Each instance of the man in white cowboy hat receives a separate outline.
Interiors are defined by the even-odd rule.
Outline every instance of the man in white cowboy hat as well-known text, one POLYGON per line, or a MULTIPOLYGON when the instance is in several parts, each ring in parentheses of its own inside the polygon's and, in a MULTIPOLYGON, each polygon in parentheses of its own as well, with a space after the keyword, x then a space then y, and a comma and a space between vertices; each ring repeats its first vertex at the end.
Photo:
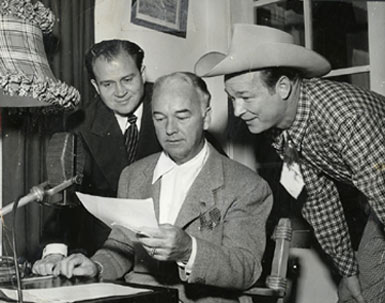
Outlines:
POLYGON ((292 36, 286 33, 269 27, 241 24, 235 24, 231 43, 228 53, 211 52, 202 56, 196 64, 195 70, 198 75, 207 77, 225 75, 225 89, 234 108, 234 115, 244 120, 250 132, 256 134, 265 132, 272 134, 273 146, 284 161, 280 182, 293 197, 297 198, 302 190, 306 188, 306 200, 302 207, 302 214, 311 225, 322 248, 331 258, 336 268, 342 277, 338 291, 340 302, 385 302, 384 283, 385 261, 382 257, 385 250, 384 235, 385 211, 385 174, 383 169, 385 161, 385 97, 375 93, 347 84, 317 78, 327 73, 331 69, 328 61, 313 51, 294 44, 292 36), (346 221, 335 181, 353 185, 366 196, 370 209, 370 215, 356 256, 353 250, 346 221))

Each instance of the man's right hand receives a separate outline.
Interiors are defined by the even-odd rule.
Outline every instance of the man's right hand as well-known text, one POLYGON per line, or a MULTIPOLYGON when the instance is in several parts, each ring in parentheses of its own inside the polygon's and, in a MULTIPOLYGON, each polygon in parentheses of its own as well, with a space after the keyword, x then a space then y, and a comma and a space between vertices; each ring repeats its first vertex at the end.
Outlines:
POLYGON ((35 262, 32 268, 32 272, 35 274, 40 275, 51 275, 54 273, 54 269, 57 264, 64 258, 64 256, 60 254, 51 254, 35 262))
POLYGON ((55 267, 53 273, 56 277, 58 274, 66 276, 67 278, 71 278, 73 276, 96 277, 99 273, 99 269, 96 263, 82 254, 78 253, 77 254, 73 254, 66 258, 60 261, 55 267))

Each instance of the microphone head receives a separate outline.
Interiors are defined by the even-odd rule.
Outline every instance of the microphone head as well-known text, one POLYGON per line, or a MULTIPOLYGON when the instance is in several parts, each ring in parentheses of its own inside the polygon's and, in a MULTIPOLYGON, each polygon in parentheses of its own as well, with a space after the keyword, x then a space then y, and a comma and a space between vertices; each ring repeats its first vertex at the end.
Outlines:
POLYGON ((62 132, 53 134, 48 143, 46 158, 46 164, 48 183, 51 187, 55 186, 76 176, 81 180, 84 166, 84 155, 80 140, 75 133, 62 132))

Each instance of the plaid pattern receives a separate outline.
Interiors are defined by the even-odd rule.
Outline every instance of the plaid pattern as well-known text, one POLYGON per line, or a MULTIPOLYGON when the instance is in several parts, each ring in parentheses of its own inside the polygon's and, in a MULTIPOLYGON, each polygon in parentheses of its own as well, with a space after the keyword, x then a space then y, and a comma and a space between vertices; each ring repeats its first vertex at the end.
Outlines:
POLYGON ((0 17, 0 75, 15 74, 21 74, 34 75, 43 79, 47 76, 55 80, 55 78, 50 68, 45 55, 42 32, 38 27, 24 21, 10 16, 5 17, 0 17))
MULTIPOLYGON (((13 16, 0 16, 0 94, 2 98, 1 106, 23 107, 53 105, 50 108, 54 111, 63 109, 66 110, 74 110, 80 101, 80 94, 75 88, 55 78, 49 66, 46 56, 43 43, 42 31, 38 26, 13 16)), ((49 113, 49 108, 44 112, 49 113)))
MULTIPOLYGON (((332 179, 352 184, 365 194, 372 208, 381 221, 385 223, 385 207, 383 203, 385 195, 385 97, 347 84, 317 79, 303 80, 296 118, 292 125, 287 131, 300 155, 301 159, 301 169, 306 186, 308 198, 302 209, 302 214, 314 229, 315 234, 324 251, 331 256, 340 274, 346 276, 356 274, 358 270, 343 210, 337 190, 332 179)), ((278 145, 280 140, 276 140, 273 146, 282 154, 282 147, 278 145)))

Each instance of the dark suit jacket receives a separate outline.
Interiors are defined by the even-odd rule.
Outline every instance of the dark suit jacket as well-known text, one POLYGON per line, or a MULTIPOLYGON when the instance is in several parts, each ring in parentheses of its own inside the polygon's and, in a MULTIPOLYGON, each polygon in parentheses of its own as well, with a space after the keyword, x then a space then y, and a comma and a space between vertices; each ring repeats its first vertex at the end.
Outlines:
MULTIPOLYGON (((113 112, 105 106, 102 101, 99 99, 89 107, 85 109, 85 119, 84 123, 80 128, 79 134, 82 140, 86 154, 86 160, 82 185, 80 190, 85 193, 96 195, 112 197, 116 197, 119 177, 123 168, 128 165, 127 156, 122 133, 113 112)), ((143 158, 153 153, 160 151, 161 148, 156 138, 151 112, 152 84, 146 84, 143 102, 143 113, 136 156, 135 160, 143 158)))
MULTIPOLYGON (((126 149, 124 143, 124 138, 113 112, 98 98, 81 112, 77 113, 76 118, 72 118, 71 128, 75 128, 83 148, 85 157, 84 175, 82 183, 76 190, 93 195, 116 197, 119 177, 124 167, 128 165, 126 149)), ((54 235, 48 236, 45 242, 63 242, 69 245, 69 249, 75 249, 91 256, 103 243, 111 230, 87 212, 81 204, 72 209, 63 210, 56 225, 62 225, 55 228, 54 235)), ((143 112, 136 156, 136 160, 162 150, 156 138, 151 112, 152 84, 146 83, 143 101, 143 112)), ((76 199, 74 194, 71 199, 76 199)))
MULTIPOLYGON (((272 195, 269 187, 263 179, 246 167, 219 154, 211 145, 210 156, 189 190, 175 223, 197 239, 197 253, 192 272, 187 280, 183 271, 179 271, 175 262, 163 262, 152 259, 135 240, 133 233, 123 228, 114 228, 104 245, 92 258, 103 265, 103 278, 116 279, 125 275, 125 279, 130 282, 175 287, 179 289, 179 295, 182 302, 236 302, 240 293, 234 290, 248 288, 256 282, 261 272, 261 260, 265 245, 265 224, 272 205, 272 195)), ((160 179, 152 185, 152 176, 160 154, 155 154, 134 163, 124 169, 120 178, 118 196, 125 198, 153 198, 155 213, 159 216, 160 179)))

